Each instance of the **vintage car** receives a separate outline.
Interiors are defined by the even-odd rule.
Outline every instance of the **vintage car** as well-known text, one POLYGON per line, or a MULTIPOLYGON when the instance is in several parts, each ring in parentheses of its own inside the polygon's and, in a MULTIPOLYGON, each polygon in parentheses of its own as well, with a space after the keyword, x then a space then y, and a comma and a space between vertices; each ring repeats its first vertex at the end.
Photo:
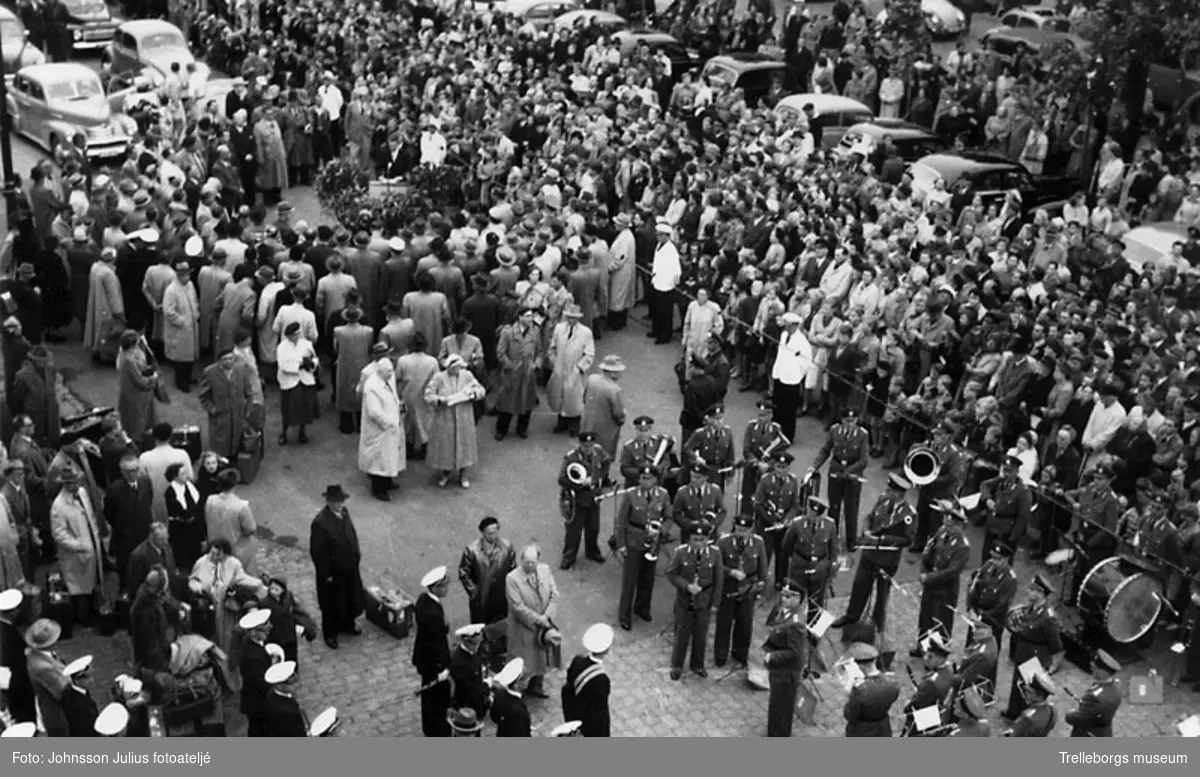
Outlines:
POLYGON ((85 135, 89 158, 110 159, 125 155, 136 127, 129 117, 112 111, 97 73, 85 65, 73 63, 52 63, 26 67, 17 72, 7 94, 8 108, 13 130, 49 151, 63 142, 69 142, 78 133, 85 135))
POLYGON ((2 47, 6 82, 11 83, 16 72, 25 66, 42 64, 47 61, 43 52, 29 40, 29 35, 24 25, 10 9, 0 7, 0 47, 2 47))
MULTIPOLYGON (((113 18, 107 4, 102 0, 57 0, 66 10, 67 24, 72 36, 73 50, 80 51, 105 48, 112 40, 119 21, 113 18)), ((31 21, 35 18, 44 18, 47 3, 56 0, 18 0, 16 6, 21 19, 29 29, 35 26, 31 21)), ((36 42, 44 45, 44 40, 36 42)))
POLYGON ((1027 211, 1042 209, 1053 215, 1060 213, 1065 202, 1081 188, 1082 182, 1078 178, 1064 175, 1034 175, 1024 166, 1004 155, 982 151, 934 153, 921 158, 909 168, 914 199, 921 201, 929 191, 933 190, 937 179, 943 180, 946 189, 953 194, 956 202, 969 203, 974 196, 980 196, 985 206, 1003 203, 1008 194, 1014 190, 1020 193, 1023 207, 1027 211))
POLYGON ((164 76, 170 75, 172 64, 179 63, 182 68, 194 62, 200 71, 207 75, 209 71, 208 65, 197 61, 191 52, 183 34, 176 26, 161 20, 134 20, 124 22, 118 27, 112 42, 102 55, 102 62, 109 65, 112 73, 138 72, 148 68, 154 69, 164 76))
POLYGON ((1038 29, 1064 33, 1071 32, 1071 23, 1068 18, 1055 14, 1053 9, 1039 6, 1031 6, 1015 9, 1003 14, 999 20, 1000 26, 1016 29, 1038 29))
POLYGON ((868 159, 883 141, 884 136, 890 138, 897 155, 906 162, 911 163, 930 154, 939 153, 948 149, 947 143, 926 127, 900 119, 886 118, 877 118, 870 121, 855 124, 846 130, 834 152, 835 156, 848 159, 856 155, 861 159, 868 159))
POLYGON ((541 30, 552 26, 557 18, 570 11, 582 9, 582 3, 577 0, 507 0, 493 7, 494 11, 518 19, 525 26, 531 27, 536 30, 541 30))
MULTIPOLYGON (((953 3, 948 0, 921 0, 920 5, 926 28, 934 38, 947 38, 956 37, 969 33, 965 14, 953 3)), ((887 19, 887 0, 867 0, 864 6, 869 15, 873 15, 878 24, 882 25, 887 19)))
POLYGON ((568 11, 554 19, 554 28, 561 30, 569 30, 577 28, 594 26, 605 34, 609 34, 629 27, 628 21, 619 15, 607 11, 588 9, 577 9, 568 11))
POLYGON ((822 147, 833 148, 839 145, 845 132, 851 127, 874 120, 874 115, 869 107, 853 99, 834 94, 803 93, 786 97, 779 101, 775 108, 776 114, 785 115, 804 116, 804 106, 811 104, 815 116, 820 117, 822 133, 822 147))
POLYGON ((749 107, 755 108, 762 104, 772 108, 783 95, 783 86, 788 66, 783 62, 759 53, 734 53, 714 57, 706 62, 700 76, 708 78, 732 88, 741 89, 749 107))

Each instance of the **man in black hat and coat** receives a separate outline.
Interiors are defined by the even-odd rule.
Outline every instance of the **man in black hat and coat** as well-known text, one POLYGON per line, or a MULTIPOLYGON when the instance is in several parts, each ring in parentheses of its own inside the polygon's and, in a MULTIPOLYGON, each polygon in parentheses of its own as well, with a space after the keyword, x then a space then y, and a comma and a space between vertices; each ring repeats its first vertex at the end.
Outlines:
POLYGON ((338 635, 347 634, 356 636, 362 633, 354 621, 363 611, 364 592, 360 572, 361 551, 355 526, 345 506, 348 496, 339 484, 328 486, 323 495, 326 505, 311 522, 310 553, 315 567, 318 604, 322 614, 322 630, 325 642, 332 650, 338 648, 338 635))

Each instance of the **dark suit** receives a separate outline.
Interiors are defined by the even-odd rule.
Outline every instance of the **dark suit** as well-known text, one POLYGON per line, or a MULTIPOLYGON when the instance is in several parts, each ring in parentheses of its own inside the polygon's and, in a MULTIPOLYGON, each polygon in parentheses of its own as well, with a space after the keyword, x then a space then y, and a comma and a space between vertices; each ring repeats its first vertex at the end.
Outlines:
POLYGON ((182 500, 173 487, 168 487, 164 495, 169 522, 170 546, 177 561, 185 570, 190 570, 202 553, 207 539, 207 525, 203 510, 204 496, 197 490, 194 499, 190 490, 185 490, 182 500))
MULTIPOLYGON (((443 606, 426 592, 422 592, 414 606, 416 630, 413 647, 412 662, 420 676, 422 686, 432 683, 442 671, 450 668, 451 656, 448 639, 449 627, 446 621, 443 606)), ((451 698, 451 691, 449 683, 441 683, 424 692, 421 697, 422 730, 425 737, 449 737, 451 733, 447 715, 451 698)))
POLYGON ((110 549, 116 563, 122 589, 132 595, 136 593, 136 586, 129 583, 128 576, 130 557, 135 547, 147 538, 152 520, 153 488, 147 475, 139 474, 136 489, 122 478, 108 487, 104 502, 104 517, 110 528, 110 549))
POLYGON ((496 737, 531 737, 531 719, 530 714, 523 698, 506 691, 497 692, 494 700, 491 715, 497 726, 496 737))
POLYGON ((880 674, 868 678, 852 689, 843 710, 844 717, 846 721, 845 737, 891 737, 890 709, 899 696, 899 688, 880 674))
POLYGON ((580 733, 586 738, 611 737, 611 722, 609 706, 609 698, 611 691, 611 682, 601 663, 588 655, 579 655, 574 658, 568 668, 562 691, 562 707, 565 721, 579 720, 582 724, 580 733))
MULTIPOLYGON (((125 578, 128 582, 130 592, 136 593, 154 566, 161 566, 166 570, 169 585, 180 579, 179 573, 174 552, 170 546, 159 548, 154 545, 148 536, 133 551, 129 556, 125 578)), ((190 567, 186 568, 190 574, 190 567)))
POLYGON ((22 631, 7 621, 0 620, 0 665, 11 670, 10 686, 5 693, 9 712, 16 722, 36 722, 35 692, 27 668, 25 650, 26 646, 22 631))
POLYGON ((266 682, 265 675, 272 663, 265 646, 248 639, 243 646, 239 664, 243 682, 241 693, 240 710, 249 720, 248 737, 265 737, 271 735, 268 715, 267 698, 272 688, 266 682))
POLYGON ((482 720, 486 713, 490 691, 483 674, 484 666, 484 658, 477 652, 469 652, 460 645, 453 652, 449 667, 453 684, 453 707, 457 709, 468 708, 474 710, 478 719, 482 720))
POLYGON ((275 737, 308 737, 308 723, 307 718, 295 697, 286 691, 275 688, 268 693, 266 701, 266 708, 268 719, 268 736, 275 737))

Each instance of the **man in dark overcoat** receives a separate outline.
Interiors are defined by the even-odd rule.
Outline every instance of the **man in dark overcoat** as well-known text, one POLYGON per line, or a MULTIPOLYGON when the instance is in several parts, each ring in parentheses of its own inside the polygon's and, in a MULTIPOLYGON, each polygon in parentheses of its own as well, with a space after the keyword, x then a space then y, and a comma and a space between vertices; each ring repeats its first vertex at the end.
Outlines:
POLYGON ((355 527, 345 505, 348 495, 339 484, 328 486, 323 495, 326 505, 311 523, 310 554, 315 567, 318 604, 322 617, 322 630, 325 642, 332 650, 338 648, 338 635, 347 634, 358 636, 361 632, 354 622, 363 611, 364 594, 360 571, 361 551, 355 527))

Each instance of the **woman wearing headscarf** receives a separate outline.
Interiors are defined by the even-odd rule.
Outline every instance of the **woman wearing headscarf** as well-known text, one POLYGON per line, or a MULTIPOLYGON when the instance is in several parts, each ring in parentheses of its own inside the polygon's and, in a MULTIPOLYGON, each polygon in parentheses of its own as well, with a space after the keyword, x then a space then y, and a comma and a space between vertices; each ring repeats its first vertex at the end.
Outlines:
POLYGON ((287 429, 293 426, 299 427, 299 442, 307 445, 308 439, 305 428, 319 417, 316 383, 316 373, 319 366, 313 343, 301 336, 301 322, 293 322, 284 329, 284 339, 277 348, 278 374, 281 397, 282 427, 278 443, 282 446, 287 444, 287 429))
POLYGON ((456 472, 463 489, 470 488, 466 470, 478 462, 478 449, 472 402, 485 396, 484 389, 466 367, 464 360, 457 356, 452 356, 446 361, 445 370, 433 376, 424 392, 425 401, 433 406, 434 414, 429 445, 428 457, 430 466, 443 472, 437 486, 444 488, 456 472))

